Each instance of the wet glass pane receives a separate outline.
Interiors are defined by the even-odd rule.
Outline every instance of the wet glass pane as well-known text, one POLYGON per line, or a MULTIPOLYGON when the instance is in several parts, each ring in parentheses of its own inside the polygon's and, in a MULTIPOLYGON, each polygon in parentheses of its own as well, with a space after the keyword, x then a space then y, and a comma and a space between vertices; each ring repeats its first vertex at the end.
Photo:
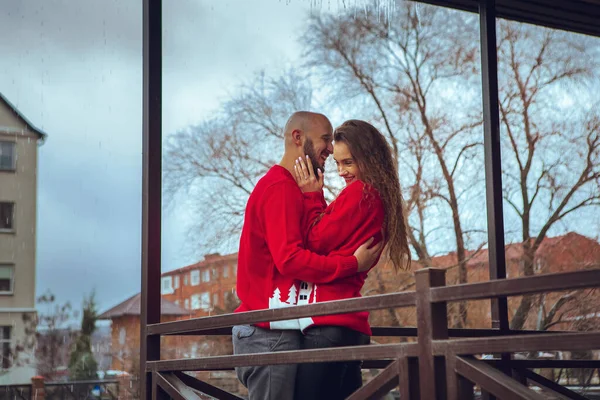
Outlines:
MULTIPOLYGON (((412 271, 425 266, 448 267, 448 284, 488 280, 486 263, 479 260, 487 239, 486 226, 478 18, 474 15, 406 1, 393 3, 394 7, 363 7, 295 2, 262 1, 248 4, 241 2, 203 2, 164 9, 163 148, 163 298, 197 316, 231 312, 240 304, 235 291, 237 255, 246 202, 257 181, 283 157, 283 126, 294 111, 311 110, 327 114, 334 127, 351 118, 369 121, 383 133, 397 163, 408 221, 410 246, 413 260, 411 270, 396 272, 387 258, 370 272, 362 292, 365 296, 415 289, 412 271), (173 286, 177 276, 182 283, 178 289, 173 286)), ((186 338, 164 358, 231 352, 230 338, 213 338, 205 346, 190 350, 199 340, 186 338)), ((489 326, 489 302, 480 302, 472 317, 458 304, 451 306, 451 326, 489 326)), ((415 326, 414 308, 372 312, 372 326, 415 326)), ((325 198, 332 202, 345 186, 330 155, 325 165, 325 198)), ((311 300, 300 286, 297 291, 280 290, 278 304, 311 300)), ((215 382, 225 382, 225 378, 214 376, 215 382)), ((375 341, 384 342, 390 338, 376 337, 375 341)))
MULTIPOLYGON (((9 342, 3 348, 13 368, 0 374, 0 383, 31 383, 31 376, 42 375, 48 380, 95 379, 110 375, 110 371, 130 371, 131 366, 122 366, 119 361, 130 358, 117 347, 111 348, 112 339, 119 337, 118 321, 111 330, 111 318, 100 315, 140 292, 142 60, 141 2, 97 1, 68 2, 51 0, 25 2, 9 0, 2 3, 0 19, 0 211, 0 327, 11 327, 9 342)), ((138 321, 127 328, 137 332, 136 352, 139 345, 139 325, 138 321)))
MULTIPOLYGON (((598 83, 598 50, 600 42, 597 38, 518 23, 499 20, 498 26, 500 106, 502 150, 504 209, 507 273, 510 278, 580 270, 597 266, 600 261, 600 136, 598 83)), ((509 301, 511 327, 543 330, 582 330, 597 329, 595 312, 599 310, 594 291, 552 293, 516 298, 509 301)))

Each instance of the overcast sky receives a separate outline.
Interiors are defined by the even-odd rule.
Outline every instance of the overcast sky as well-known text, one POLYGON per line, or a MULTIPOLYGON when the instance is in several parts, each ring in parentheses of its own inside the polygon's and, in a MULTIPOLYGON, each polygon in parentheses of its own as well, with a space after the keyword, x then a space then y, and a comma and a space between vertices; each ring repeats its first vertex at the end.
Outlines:
MULTIPOLYGON (((141 0, 0 0, 0 91, 37 126, 48 133, 48 141, 39 148, 37 294, 52 290, 61 302, 69 300, 79 308, 83 296, 96 288, 100 312, 140 290, 142 61, 141 0)), ((297 59, 299 50, 295 41, 311 5, 311 0, 278 1, 177 0, 164 3, 164 57, 163 126, 165 135, 205 118, 238 83, 262 68, 277 69, 297 59)), ((164 216, 163 241, 163 271, 178 268, 197 260, 186 245, 186 213, 175 211, 164 216)))

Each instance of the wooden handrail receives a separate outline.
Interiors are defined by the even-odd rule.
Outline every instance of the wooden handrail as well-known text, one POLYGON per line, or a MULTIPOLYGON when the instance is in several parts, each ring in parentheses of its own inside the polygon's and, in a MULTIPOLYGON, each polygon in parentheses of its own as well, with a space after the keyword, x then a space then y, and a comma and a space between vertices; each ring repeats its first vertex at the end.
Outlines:
POLYGON ((399 307, 407 307, 415 305, 416 294, 412 291, 380 295, 344 300, 333 301, 283 308, 254 311, 196 318, 178 321, 147 325, 147 335, 180 334, 190 332, 196 332, 206 329, 215 329, 247 324, 255 324, 261 322, 274 321, 354 312, 399 307))
POLYGON ((591 288, 600 286, 600 268, 571 272, 547 274, 533 276, 473 283, 440 287, 431 289, 431 302, 447 302, 469 300, 487 299, 508 296, 515 296, 529 294, 568 290, 591 288))

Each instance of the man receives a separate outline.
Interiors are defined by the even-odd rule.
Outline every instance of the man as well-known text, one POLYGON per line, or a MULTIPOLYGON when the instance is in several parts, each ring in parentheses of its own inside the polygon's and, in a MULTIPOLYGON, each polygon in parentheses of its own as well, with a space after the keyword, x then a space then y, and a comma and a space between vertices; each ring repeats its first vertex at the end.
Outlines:
MULTIPOLYGON (((326 159, 332 152, 333 127, 325 115, 309 112, 296 112, 289 119, 284 130, 285 151, 281 162, 273 167, 260 179, 248 200, 241 237, 238 259, 237 293, 242 303, 236 312, 293 306, 297 303, 300 281, 324 283, 352 275, 368 269, 375 261, 381 250, 381 244, 369 249, 372 239, 363 245, 351 256, 321 256, 304 249, 304 234, 301 230, 303 214, 303 195, 293 177, 294 166, 299 157, 309 157, 314 167, 321 169, 315 175, 321 177, 326 159)), ((238 354, 293 350, 301 349, 301 336, 298 320, 264 322, 251 326, 234 326, 233 331, 234 354, 238 354)), ((269 399, 293 399, 297 365, 276 365, 272 366, 244 367, 235 368, 239 379, 249 390, 249 400, 269 399)), ((304 196, 322 196, 322 192, 304 193, 304 196)))

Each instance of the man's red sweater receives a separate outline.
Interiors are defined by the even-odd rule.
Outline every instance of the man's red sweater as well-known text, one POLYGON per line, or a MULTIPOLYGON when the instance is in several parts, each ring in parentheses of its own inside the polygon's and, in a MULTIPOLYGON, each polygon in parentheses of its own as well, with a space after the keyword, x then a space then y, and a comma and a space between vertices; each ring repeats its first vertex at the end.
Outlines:
MULTIPOLYGON (((370 238, 375 236, 374 245, 382 239, 381 230, 384 222, 385 210, 379 194, 375 189, 361 181, 355 181, 345 188, 331 204, 327 207, 321 192, 319 197, 316 192, 305 193, 307 248, 318 254, 333 256, 345 256, 353 254, 356 249, 370 238)), ((360 292, 367 276, 367 271, 329 282, 302 282, 297 305, 360 297, 360 292)), ((302 330, 314 325, 343 326, 371 336, 371 330, 368 321, 369 313, 367 311, 353 313, 300 319, 299 323, 302 330)))
MULTIPOLYGON (((357 271, 357 261, 352 252, 348 254, 328 256, 315 254, 305 249, 305 236, 302 231, 304 218, 304 197, 320 199, 323 195, 319 192, 303 195, 291 174, 287 169, 277 165, 270 169, 264 177, 260 179, 250 196, 246 208, 238 256, 237 293, 241 303, 236 312, 287 307, 297 303, 300 280, 321 284, 355 275, 357 271)), ((255 324, 260 327, 270 329, 299 329, 298 319, 293 320, 268 322, 255 324)))

